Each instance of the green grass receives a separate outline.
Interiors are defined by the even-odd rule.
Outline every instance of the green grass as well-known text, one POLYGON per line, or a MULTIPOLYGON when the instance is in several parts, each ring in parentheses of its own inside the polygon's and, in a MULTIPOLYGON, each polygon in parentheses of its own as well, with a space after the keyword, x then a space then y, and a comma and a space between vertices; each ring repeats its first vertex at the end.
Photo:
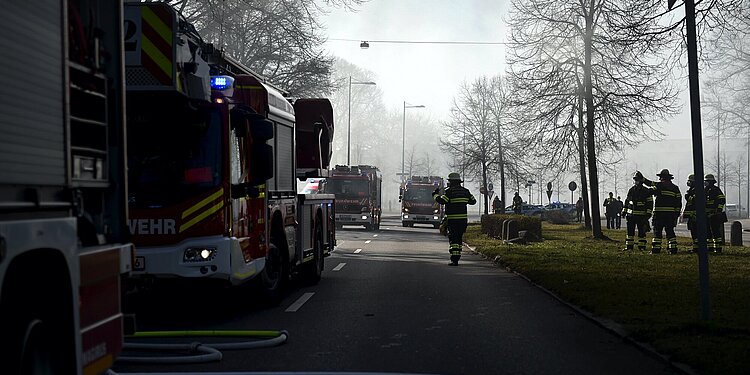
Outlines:
POLYGON ((633 338, 650 344, 676 361, 686 363, 704 374, 744 374, 750 372, 750 249, 739 247, 725 247, 722 255, 709 255, 712 319, 709 323, 701 323, 698 282, 698 263, 696 255, 685 253, 691 247, 689 238, 679 238, 680 253, 676 255, 665 253, 654 255, 638 251, 623 252, 625 231, 604 230, 605 234, 616 241, 594 240, 587 231, 576 225, 555 225, 544 222, 543 227, 544 242, 527 245, 508 245, 482 234, 478 225, 470 225, 463 240, 492 258, 498 255, 501 264, 523 274, 566 300, 598 316, 609 318, 623 325, 633 338))

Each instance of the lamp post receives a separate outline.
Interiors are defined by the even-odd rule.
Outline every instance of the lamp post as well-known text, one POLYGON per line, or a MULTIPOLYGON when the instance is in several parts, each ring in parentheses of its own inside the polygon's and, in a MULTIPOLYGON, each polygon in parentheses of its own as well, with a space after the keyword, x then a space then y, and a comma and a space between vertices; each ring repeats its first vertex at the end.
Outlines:
POLYGON ((376 85, 375 82, 368 81, 362 82, 352 81, 352 77, 349 75, 348 109, 348 123, 347 146, 347 165, 351 165, 350 158, 350 147, 351 125, 351 95, 352 85, 376 85))
POLYGON ((404 100, 403 105, 403 112, 402 135, 402 162, 401 177, 403 182, 405 174, 405 167, 404 169, 405 163, 405 116, 407 108, 424 108, 424 105, 409 105, 404 100))

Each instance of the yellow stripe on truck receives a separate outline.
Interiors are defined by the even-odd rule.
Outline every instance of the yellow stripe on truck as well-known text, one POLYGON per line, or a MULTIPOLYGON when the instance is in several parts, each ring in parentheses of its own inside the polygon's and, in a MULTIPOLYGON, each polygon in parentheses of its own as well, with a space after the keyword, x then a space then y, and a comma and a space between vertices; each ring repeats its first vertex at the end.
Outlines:
POLYGON ((191 214, 197 211, 223 195, 223 187, 216 192, 189 208, 185 210, 182 214, 181 218, 184 219, 191 214))
POLYGON ((105 356, 84 367, 83 371, 83 375, 95 375, 102 374, 112 366, 113 362, 113 355, 109 354, 105 356))
POLYGON ((159 67, 163 71, 170 77, 172 76, 172 67, 171 58, 164 56, 162 52, 147 38, 143 37, 141 41, 141 48, 159 67))
POLYGON ((162 21, 160 17, 155 14, 148 6, 141 6, 141 15, 142 19, 148 23, 163 39, 166 43, 167 42, 171 47, 173 43, 172 38, 172 29, 166 24, 162 21))
POLYGON ((185 223, 180 225, 179 232, 181 233, 183 232, 204 219, 210 215, 218 211, 223 208, 224 202, 222 201, 217 204, 203 212, 197 216, 185 223))

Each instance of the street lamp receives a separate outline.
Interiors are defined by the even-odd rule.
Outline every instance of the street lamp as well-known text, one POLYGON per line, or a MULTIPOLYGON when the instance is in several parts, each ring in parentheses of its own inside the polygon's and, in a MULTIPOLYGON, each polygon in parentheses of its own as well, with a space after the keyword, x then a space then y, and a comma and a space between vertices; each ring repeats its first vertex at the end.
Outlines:
POLYGON ((375 82, 368 81, 362 82, 352 81, 352 77, 349 75, 349 84, 348 117, 348 124, 347 147, 347 165, 351 165, 350 160, 350 147, 351 125, 351 95, 352 85, 376 85, 375 82))
POLYGON ((409 105, 404 100, 403 105, 403 113, 402 136, 402 168, 401 173, 402 181, 404 180, 405 172, 405 167, 404 169, 405 163, 405 116, 407 108, 425 108, 425 105, 409 105))

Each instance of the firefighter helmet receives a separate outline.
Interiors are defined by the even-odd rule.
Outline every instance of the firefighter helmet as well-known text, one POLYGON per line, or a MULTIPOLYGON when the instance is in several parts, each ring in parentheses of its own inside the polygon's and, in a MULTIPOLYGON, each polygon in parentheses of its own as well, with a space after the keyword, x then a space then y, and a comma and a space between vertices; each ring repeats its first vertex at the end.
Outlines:
POLYGON ((669 171, 668 169, 662 169, 662 171, 658 174, 657 175, 658 177, 666 179, 672 179, 673 177, 673 176, 669 171))
POLYGON ((454 181, 463 182, 461 179, 460 174, 456 172, 453 172, 448 175, 448 180, 450 181, 454 181))
POLYGON ((636 181, 643 181, 644 178, 641 172, 640 171, 636 171, 633 176, 633 179, 636 181))
POLYGON ((687 182, 686 182, 689 187, 693 186, 693 185, 695 182, 695 178, 694 174, 690 174, 688 177, 687 182))
POLYGON ((711 182, 715 183, 717 182, 713 174, 706 174, 705 177, 705 181, 707 182, 711 182))

